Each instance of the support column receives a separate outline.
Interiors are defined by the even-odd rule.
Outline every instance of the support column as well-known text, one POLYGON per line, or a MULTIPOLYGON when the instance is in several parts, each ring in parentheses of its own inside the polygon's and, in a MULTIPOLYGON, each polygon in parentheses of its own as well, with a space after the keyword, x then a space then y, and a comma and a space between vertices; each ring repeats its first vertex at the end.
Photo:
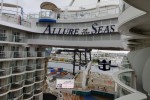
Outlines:
POLYGON ((79 66, 79 70, 81 70, 81 52, 79 52, 80 54, 80 61, 79 64, 80 62, 79 66))
POLYGON ((91 55, 91 51, 89 51, 90 61, 92 60, 91 55))
MULTIPOLYGON (((85 64, 87 64, 87 54, 86 56, 87 52, 86 54, 86 48, 85 50, 85 64)), ((87 67, 87 66, 86 65, 86 67, 87 67)))
POLYGON ((75 75, 75 68, 76 56, 76 51, 74 49, 74 55, 73 60, 74 58, 73 65, 73 75, 75 75))

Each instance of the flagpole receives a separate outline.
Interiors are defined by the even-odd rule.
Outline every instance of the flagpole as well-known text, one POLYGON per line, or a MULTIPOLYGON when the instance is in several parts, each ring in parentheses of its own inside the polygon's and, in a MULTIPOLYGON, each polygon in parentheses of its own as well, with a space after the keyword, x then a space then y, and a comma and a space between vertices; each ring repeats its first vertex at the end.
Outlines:
POLYGON ((0 12, 2 15, 3 5, 3 0, 1 0, 1 12, 0 12))

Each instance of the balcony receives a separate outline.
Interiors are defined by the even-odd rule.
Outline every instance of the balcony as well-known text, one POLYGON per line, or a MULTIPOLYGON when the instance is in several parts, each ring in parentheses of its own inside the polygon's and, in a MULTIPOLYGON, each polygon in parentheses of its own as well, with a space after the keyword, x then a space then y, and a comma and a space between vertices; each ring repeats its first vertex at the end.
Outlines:
POLYGON ((45 57, 45 52, 39 51, 37 51, 37 57, 45 57))
POLYGON ((0 77, 2 77, 10 75, 12 72, 12 68, 3 68, 1 69, 0 70, 0 77))
POLYGON ((9 93, 8 96, 8 100, 22 100, 23 98, 23 92, 21 88, 20 90, 14 91, 9 93))
POLYGON ((1 95, 9 91, 10 89, 10 85, 3 85, 5 86, 0 86, 0 95, 1 95))
POLYGON ((25 81, 25 85, 29 85, 34 83, 35 82, 35 78, 29 78, 31 79, 26 79, 25 81))
POLYGON ((11 90, 19 89, 19 88, 23 87, 24 83, 24 81, 20 81, 18 82, 12 82, 11 86, 11 90))
POLYGON ((24 93, 23 100, 28 100, 33 97, 34 92, 33 91, 26 93, 26 91, 24 91, 24 93))
POLYGON ((24 51, 12 51, 12 58, 22 58, 26 57, 26 52, 24 51))
POLYGON ((36 76, 35 78, 35 82, 38 82, 44 80, 44 76, 36 76))
POLYGON ((45 64, 37 64, 36 69, 43 69, 45 64))
POLYGON ((36 95, 42 92, 42 88, 41 88, 34 90, 34 95, 36 95))
POLYGON ((2 33, 0 33, 0 41, 6 41, 6 38, 7 40, 6 34, 2 33))
POLYGON ((0 59, 6 59, 10 58, 10 56, 11 52, 9 51, 0 51, 0 59))
POLYGON ((37 56, 35 51, 30 52, 32 51, 27 51, 27 57, 36 57, 37 56))
POLYGON ((12 70, 12 74, 17 74, 21 73, 25 71, 25 66, 20 66, 22 67, 17 66, 19 67, 13 67, 12 70))
POLYGON ((34 71, 35 69, 35 65, 27 65, 26 67, 26 71, 34 71))

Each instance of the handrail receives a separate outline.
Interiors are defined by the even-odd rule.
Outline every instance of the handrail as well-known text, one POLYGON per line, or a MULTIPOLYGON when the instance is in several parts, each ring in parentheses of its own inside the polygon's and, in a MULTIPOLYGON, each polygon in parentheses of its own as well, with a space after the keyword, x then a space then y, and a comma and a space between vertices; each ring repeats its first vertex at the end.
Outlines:
POLYGON ((145 94, 138 91, 126 85, 122 82, 120 80, 118 76, 123 73, 129 72, 133 72, 135 70, 129 69, 124 69, 126 70, 122 70, 113 74, 113 76, 112 76, 115 82, 121 87, 126 90, 130 92, 131 94, 125 96, 115 99, 116 100, 142 100, 147 98, 147 96, 145 94))

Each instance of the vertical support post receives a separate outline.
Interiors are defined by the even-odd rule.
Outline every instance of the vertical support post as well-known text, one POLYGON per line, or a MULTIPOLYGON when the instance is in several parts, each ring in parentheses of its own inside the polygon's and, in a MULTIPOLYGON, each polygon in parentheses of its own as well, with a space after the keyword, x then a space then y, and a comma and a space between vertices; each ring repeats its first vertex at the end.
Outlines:
POLYGON ((76 56, 76 51, 74 49, 74 55, 73 60, 74 58, 73 67, 73 75, 75 75, 75 68, 76 56))
MULTIPOLYGON (((85 50, 85 64, 87 64, 87 54, 86 56, 87 52, 86 54, 86 48, 85 50)), ((86 67, 87 67, 87 66, 86 65, 86 67)))
POLYGON ((80 54, 80 59, 79 70, 81 70, 81 52, 79 52, 80 54))
POLYGON ((91 55, 91 51, 89 51, 90 61, 92 60, 91 55))

